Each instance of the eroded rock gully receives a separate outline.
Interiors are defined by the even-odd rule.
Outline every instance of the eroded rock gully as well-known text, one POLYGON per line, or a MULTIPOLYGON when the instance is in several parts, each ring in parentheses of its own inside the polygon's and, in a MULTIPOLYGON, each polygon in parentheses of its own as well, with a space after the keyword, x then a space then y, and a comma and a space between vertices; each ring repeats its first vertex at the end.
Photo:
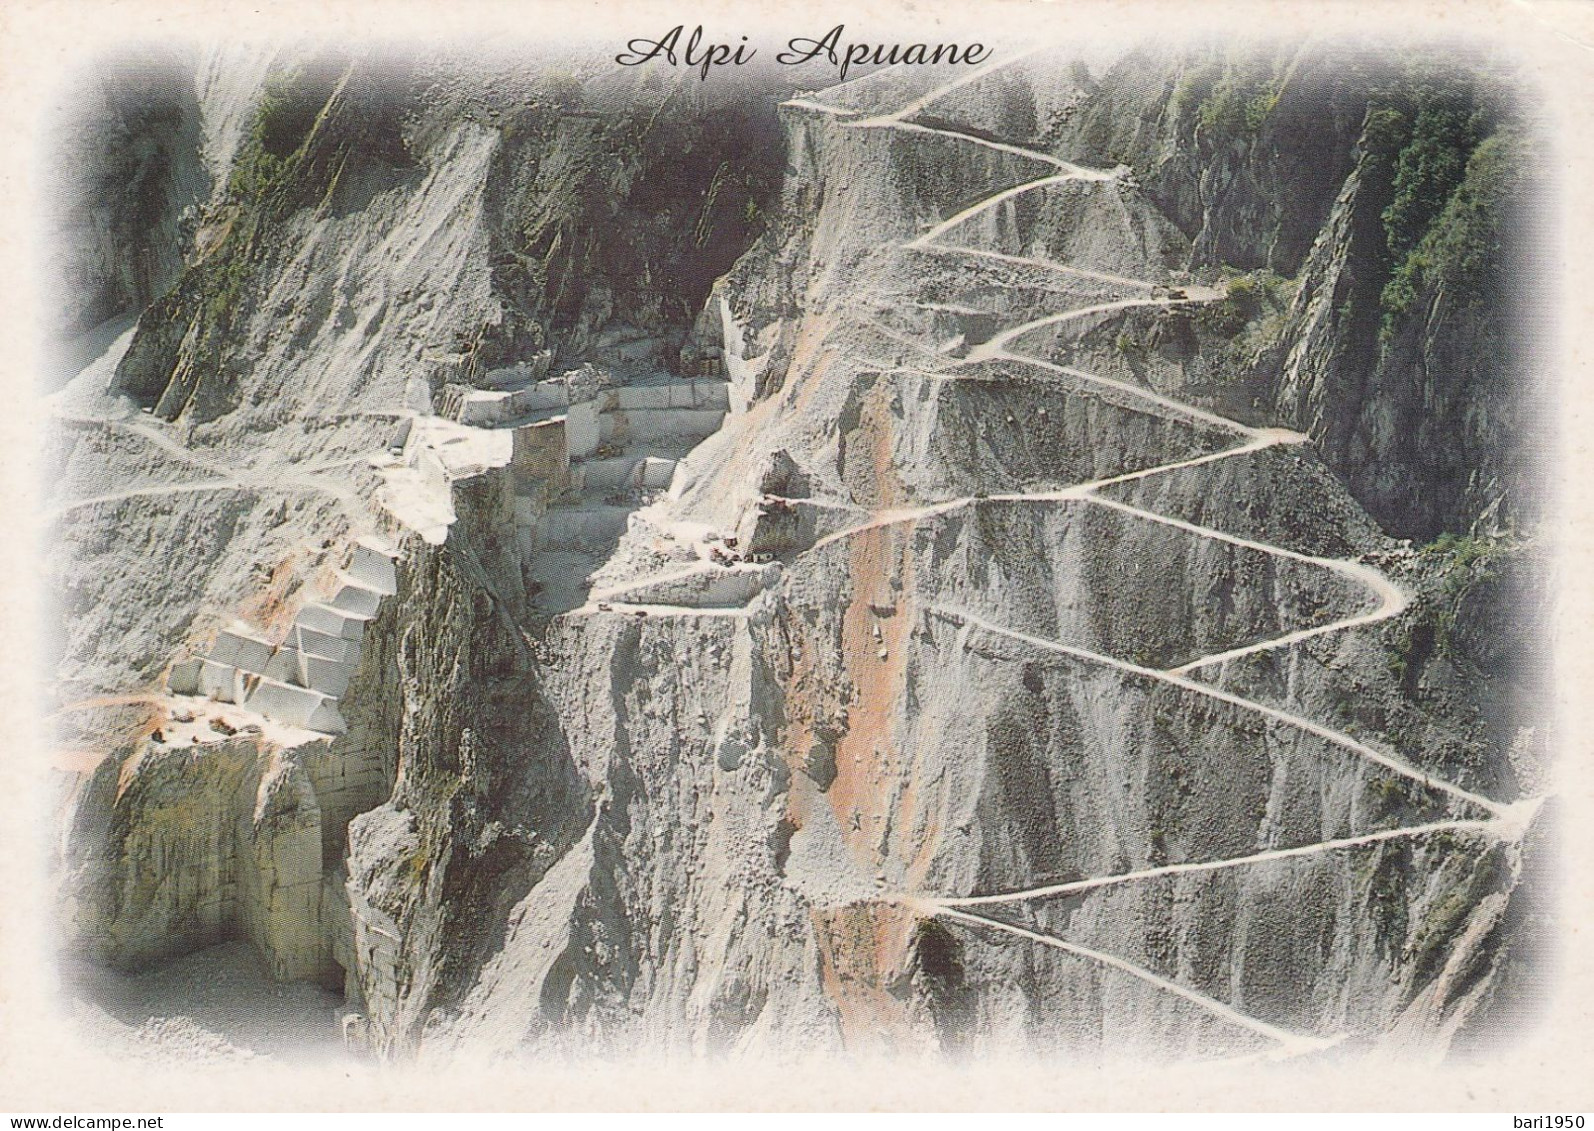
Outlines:
MULTIPOLYGON (((1318 185, 1305 215, 1267 195, 1291 162, 1279 156, 1227 217, 1203 192, 1198 224, 1178 164, 1212 159, 1203 145, 1177 146, 1150 190, 1102 116, 1123 108, 1125 76, 1150 65, 1138 55, 1097 80, 1055 51, 940 75, 898 69, 780 104, 788 167, 777 201, 728 163, 683 200, 644 198, 628 178, 650 161, 648 135, 606 134, 630 169, 607 189, 649 226, 690 199, 701 230, 740 240, 746 252, 691 310, 584 277, 599 269, 592 222, 562 209, 555 189, 594 149, 599 127, 557 105, 496 123, 468 86, 412 81, 419 98, 338 134, 360 107, 385 106, 356 68, 337 76, 315 125, 252 220, 230 196, 213 219, 257 242, 205 253, 115 352, 57 397, 69 470, 62 514, 90 512, 99 531, 120 531, 153 507, 155 537, 176 540, 225 512, 228 532, 177 552, 185 602, 118 647, 82 600, 68 608, 65 669, 80 750, 61 863, 65 937, 98 960, 132 968, 240 934, 278 978, 342 984, 347 1033, 363 1049, 416 1052, 1137 1051, 1157 1058, 1313 1056, 1343 1042, 1438 1056, 1493 1024, 1508 994, 1527 984, 1546 728, 1533 712, 1532 676, 1468 643, 1514 599, 1510 632, 1533 626, 1532 542, 1474 534, 1468 554, 1393 542, 1324 460, 1333 363, 1307 357, 1315 328, 1336 315, 1312 295, 1348 252, 1357 178, 1371 175, 1347 155, 1337 204, 1318 185), (1274 234, 1266 254, 1309 280, 1251 353, 1227 350, 1262 331, 1215 261, 1260 194, 1274 234), (521 128, 550 145, 534 174, 504 172, 521 128), (329 152, 365 155, 358 187, 319 180, 329 152), (726 234, 715 194, 740 177, 744 223, 726 234), (225 286, 231 345, 217 346, 210 298, 225 286)), ((756 114, 693 107, 683 128, 759 136, 756 114)), ((87 585, 104 533, 62 540, 67 585, 87 585)))

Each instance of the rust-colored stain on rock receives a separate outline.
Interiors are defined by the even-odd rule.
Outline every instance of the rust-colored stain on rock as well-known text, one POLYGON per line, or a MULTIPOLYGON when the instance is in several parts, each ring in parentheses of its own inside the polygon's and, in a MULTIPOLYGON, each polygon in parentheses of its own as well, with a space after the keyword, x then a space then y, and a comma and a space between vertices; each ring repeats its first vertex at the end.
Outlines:
POLYGON ((838 1009, 844 1043, 850 1051, 915 1052, 933 1046, 933 1036, 914 1020, 909 979, 909 949, 918 916, 903 906, 884 903, 869 903, 812 912, 820 949, 822 985, 838 1009))

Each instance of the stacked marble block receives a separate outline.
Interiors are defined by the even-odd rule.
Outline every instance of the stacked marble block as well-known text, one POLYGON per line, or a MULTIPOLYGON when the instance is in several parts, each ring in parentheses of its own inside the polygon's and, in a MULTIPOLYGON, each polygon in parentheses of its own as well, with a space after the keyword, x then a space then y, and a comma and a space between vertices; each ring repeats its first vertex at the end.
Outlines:
POLYGON ((235 704, 277 722, 326 734, 342 734, 348 728, 337 706, 358 666, 365 624, 375 616, 382 600, 396 592, 395 552, 373 539, 362 539, 354 544, 346 567, 338 572, 339 589, 329 601, 304 605, 282 644, 275 644, 239 628, 223 630, 205 655, 174 666, 168 680, 168 688, 176 694, 196 694, 235 704))
POLYGON ((729 406, 728 387, 724 381, 675 379, 613 388, 582 387, 560 379, 533 382, 517 388, 469 391, 458 397, 446 414, 462 425, 479 428, 510 428, 527 433, 516 448, 538 449, 560 447, 574 487, 580 490, 617 489, 632 486, 661 488, 668 487, 675 460, 641 455, 594 458, 600 445, 620 446, 683 438, 701 440, 718 429, 729 406), (562 445, 536 443, 534 431, 547 428, 562 436, 562 445))
MULTIPOLYGON (((676 470, 677 459, 657 454, 657 449, 698 442, 719 429, 729 405, 728 387, 723 380, 652 379, 649 383, 611 387, 569 378, 537 379, 530 370, 508 369, 487 375, 494 388, 453 391, 439 406, 443 414, 468 429, 511 430, 516 532, 522 558, 529 559, 536 551, 589 549, 614 543, 635 507, 602 502, 606 497, 639 489, 667 489, 676 470)), ((439 459, 420 452, 416 464, 429 479, 447 480, 447 472, 439 459)))

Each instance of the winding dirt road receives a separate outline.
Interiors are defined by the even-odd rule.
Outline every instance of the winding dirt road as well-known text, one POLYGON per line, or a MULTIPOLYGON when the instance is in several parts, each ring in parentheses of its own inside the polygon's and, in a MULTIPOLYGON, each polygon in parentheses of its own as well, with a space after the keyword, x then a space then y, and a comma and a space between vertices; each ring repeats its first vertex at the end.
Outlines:
MULTIPOLYGON (((787 104, 835 116, 842 128, 884 128, 948 138, 1028 158, 1063 171, 1002 189, 947 218, 902 246, 911 250, 946 256, 967 256, 1069 274, 1147 292, 1150 297, 1124 299, 1055 312, 1005 329, 940 372, 897 370, 936 379, 987 380, 954 370, 991 361, 1061 374, 1139 399, 1147 408, 1235 433, 1240 442, 1224 450, 1057 490, 960 498, 873 514, 868 520, 819 540, 812 550, 882 527, 913 522, 985 501, 1034 503, 1083 502, 1271 556, 1328 569, 1367 590, 1371 603, 1355 615, 1194 659, 1168 670, 1149 668, 1029 634, 984 619, 965 609, 939 605, 936 611, 962 621, 968 631, 982 631, 1171 685, 1309 734, 1452 799, 1452 803, 1478 813, 1218 860, 1188 862, 986 895, 943 896, 904 892, 893 898, 915 910, 980 930, 1004 932, 1126 973, 1276 1043, 1275 1055, 1294 1056, 1334 1045, 1345 1037, 1288 1032, 1125 959, 967 910, 1013 905, 1169 876, 1232 869, 1358 849, 1390 841, 1448 833, 1506 840, 1519 839, 1541 798, 1506 805, 1438 777, 1387 751, 1312 719, 1239 696, 1189 677, 1191 672, 1245 656, 1287 648, 1312 638, 1374 624, 1398 615, 1408 606, 1409 596, 1382 572, 1359 560, 1316 557, 1203 526, 1102 496, 1101 488, 1203 466, 1278 446, 1309 442, 1305 436, 1279 429, 1253 427, 1139 386, 1025 354, 1018 347, 1028 334, 1065 321, 1128 308, 1181 305, 1222 299, 1221 291, 1188 288, 1184 298, 1159 297, 1160 284, 1051 261, 956 245, 956 231, 989 210, 1026 193, 1077 180, 1110 181, 1117 173, 1082 168, 1048 154, 909 121, 946 93, 1015 60, 1011 57, 932 91, 893 113, 848 120, 853 113, 812 99, 787 104)), ((904 339, 930 355, 936 352, 904 339)))

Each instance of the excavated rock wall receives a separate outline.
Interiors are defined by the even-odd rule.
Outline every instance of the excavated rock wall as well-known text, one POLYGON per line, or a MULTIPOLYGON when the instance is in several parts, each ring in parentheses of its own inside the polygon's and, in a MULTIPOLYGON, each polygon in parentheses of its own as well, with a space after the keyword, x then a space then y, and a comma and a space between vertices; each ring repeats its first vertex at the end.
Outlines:
POLYGON ((92 958, 132 970, 235 936, 252 942, 269 974, 278 979, 342 982, 326 920, 338 916, 325 886, 324 813, 301 752, 269 748, 252 738, 237 738, 196 749, 162 746, 104 760, 75 805, 63 890, 67 936, 92 958))

